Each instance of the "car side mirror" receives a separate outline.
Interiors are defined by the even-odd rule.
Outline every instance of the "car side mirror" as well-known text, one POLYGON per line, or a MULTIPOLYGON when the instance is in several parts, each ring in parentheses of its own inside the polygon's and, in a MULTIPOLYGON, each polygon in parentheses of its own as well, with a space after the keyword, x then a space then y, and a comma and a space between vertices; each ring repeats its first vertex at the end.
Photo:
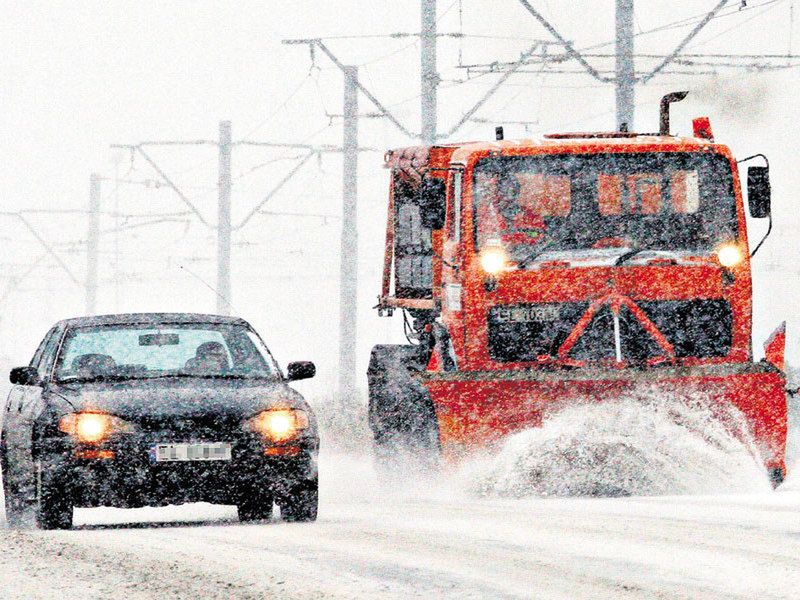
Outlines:
POLYGON ((769 216, 771 211, 771 189, 769 175, 769 168, 765 166, 752 166, 748 168, 747 177, 748 203, 751 217, 756 218, 764 218, 769 216))
POLYGON ((420 209, 421 222, 424 227, 434 230, 442 229, 445 225, 446 209, 446 187, 445 180, 441 178, 433 178, 427 177, 422 179, 420 186, 418 202, 420 209))
POLYGON ((287 374, 286 381, 294 381, 312 378, 316 375, 316 368, 314 363, 309 361, 296 361, 288 364, 287 369, 287 374))
POLYGON ((31 366, 15 367, 10 372, 9 379, 11 383, 15 385, 32 386, 39 385, 41 382, 37 369, 31 366))

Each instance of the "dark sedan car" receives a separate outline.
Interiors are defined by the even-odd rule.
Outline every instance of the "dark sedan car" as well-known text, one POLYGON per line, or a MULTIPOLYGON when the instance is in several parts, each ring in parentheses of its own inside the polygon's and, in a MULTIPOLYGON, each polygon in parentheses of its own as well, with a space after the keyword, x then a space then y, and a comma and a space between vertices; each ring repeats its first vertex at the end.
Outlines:
POLYGON ((75 507, 141 507, 201 501, 237 505, 240 520, 268 519, 276 502, 285 520, 308 521, 316 519, 318 495, 317 457, 319 442, 315 416, 300 394, 285 383, 314 376, 313 362, 290 363, 285 378, 260 337, 244 320, 230 317, 184 314, 128 314, 70 319, 57 323, 46 335, 28 366, 11 370, 12 387, 3 414, 0 449, 7 522, 11 525, 24 523, 31 510, 41 528, 70 528, 75 507))

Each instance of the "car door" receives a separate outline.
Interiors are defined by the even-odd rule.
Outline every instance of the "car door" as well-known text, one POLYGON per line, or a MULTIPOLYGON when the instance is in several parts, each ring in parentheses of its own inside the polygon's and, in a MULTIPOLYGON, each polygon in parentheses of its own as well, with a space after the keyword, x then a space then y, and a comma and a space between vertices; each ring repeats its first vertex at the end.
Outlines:
POLYGON ((30 365, 38 370, 41 385, 15 385, 10 392, 3 432, 6 446, 6 461, 9 471, 8 476, 18 490, 26 495, 31 491, 35 472, 32 454, 32 443, 33 423, 43 409, 42 393, 52 369, 54 355, 61 338, 62 329, 56 326, 48 332, 31 360, 30 365))

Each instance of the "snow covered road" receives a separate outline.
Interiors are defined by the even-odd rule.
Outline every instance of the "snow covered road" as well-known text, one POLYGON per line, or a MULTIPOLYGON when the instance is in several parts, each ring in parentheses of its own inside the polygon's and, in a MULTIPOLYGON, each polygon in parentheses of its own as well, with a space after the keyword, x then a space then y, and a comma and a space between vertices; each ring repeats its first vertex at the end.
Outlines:
POLYGON ((380 489, 367 465, 348 456, 331 456, 325 462, 320 520, 314 524, 272 523, 239 525, 233 508, 205 505, 132 510, 98 509, 77 511, 75 531, 56 532, 0 530, 0 597, 5 598, 265 598, 733 598, 797 598, 800 594, 800 490, 729 496, 691 496, 638 498, 482 499, 471 497, 453 485, 390 493, 380 489))

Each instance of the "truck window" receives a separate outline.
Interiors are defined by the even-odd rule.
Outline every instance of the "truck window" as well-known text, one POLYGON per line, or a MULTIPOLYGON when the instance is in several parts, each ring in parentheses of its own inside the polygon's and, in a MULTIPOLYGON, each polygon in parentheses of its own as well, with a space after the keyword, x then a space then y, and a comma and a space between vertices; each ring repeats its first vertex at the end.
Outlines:
POLYGON ((597 193, 599 213, 603 216, 630 214, 653 215, 664 211, 665 197, 668 191, 671 204, 670 209, 672 213, 689 214, 696 213, 699 208, 699 179, 697 170, 678 170, 666 177, 656 173, 643 173, 624 176, 598 173, 597 193))
POLYGON ((393 189, 395 208, 395 267, 394 294, 400 298, 428 298, 432 296, 433 279, 432 263, 433 255, 431 230, 423 226, 418 201, 418 189, 413 182, 408 181, 395 174, 393 178, 393 189))
POLYGON ((486 158, 476 164, 473 175, 473 194, 476 242, 480 248, 490 240, 502 243, 512 260, 517 261, 536 252, 535 248, 546 248, 547 252, 611 254, 633 248, 659 251, 711 253, 720 244, 736 240, 739 234, 731 165, 725 156, 702 152, 661 153, 615 153, 588 155, 499 156, 486 158))
POLYGON ((553 175, 538 173, 520 173, 517 177, 520 183, 520 205, 524 212, 540 215, 544 217, 557 216, 564 217, 569 214, 571 203, 571 192, 569 176, 561 175, 553 175))

